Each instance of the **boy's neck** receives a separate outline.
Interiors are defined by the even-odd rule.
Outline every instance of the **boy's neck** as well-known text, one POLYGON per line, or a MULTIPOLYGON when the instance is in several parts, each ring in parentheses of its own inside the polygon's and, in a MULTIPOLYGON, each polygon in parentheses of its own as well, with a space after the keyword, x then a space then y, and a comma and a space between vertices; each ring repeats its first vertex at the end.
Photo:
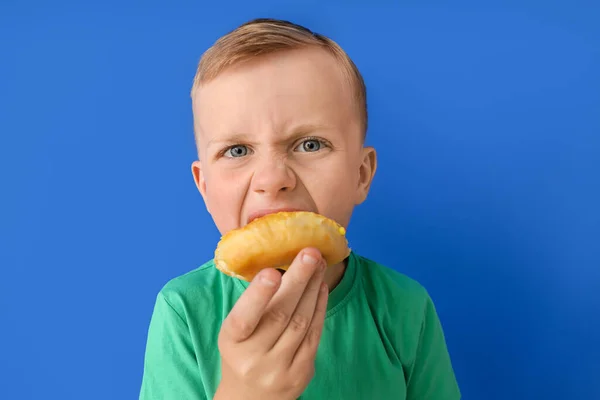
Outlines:
POLYGON ((328 286, 329 292, 333 291, 338 284, 339 284, 343 277, 346 269, 346 261, 342 261, 342 262, 332 266, 327 269, 325 273, 324 281, 328 286))

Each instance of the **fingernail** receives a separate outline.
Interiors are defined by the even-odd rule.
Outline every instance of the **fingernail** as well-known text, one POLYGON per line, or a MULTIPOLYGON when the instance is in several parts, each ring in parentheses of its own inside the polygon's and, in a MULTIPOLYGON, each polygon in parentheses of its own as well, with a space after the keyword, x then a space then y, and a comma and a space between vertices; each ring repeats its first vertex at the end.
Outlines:
POLYGON ((304 253, 302 257, 302 262, 306 264, 311 264, 313 265, 317 263, 318 261, 318 259, 314 257, 307 253, 304 253))
POLYGON ((260 278, 262 283, 268 286, 275 286, 276 284, 277 283, 267 277, 264 273, 260 278))

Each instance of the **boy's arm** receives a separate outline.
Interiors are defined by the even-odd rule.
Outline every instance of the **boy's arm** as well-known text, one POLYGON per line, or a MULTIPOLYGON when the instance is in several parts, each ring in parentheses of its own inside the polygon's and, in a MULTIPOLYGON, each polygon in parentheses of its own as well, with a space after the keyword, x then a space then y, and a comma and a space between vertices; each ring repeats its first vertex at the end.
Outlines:
POLYGON ((144 364, 144 370, 139 400, 205 400, 200 374, 194 353, 188 326, 184 319, 174 310, 163 294, 159 292, 154 309, 149 328, 144 364))
POLYGON ((408 373, 407 384, 407 400, 456 400, 462 398, 451 363, 441 324, 431 298, 427 295, 418 346, 414 362, 408 373))

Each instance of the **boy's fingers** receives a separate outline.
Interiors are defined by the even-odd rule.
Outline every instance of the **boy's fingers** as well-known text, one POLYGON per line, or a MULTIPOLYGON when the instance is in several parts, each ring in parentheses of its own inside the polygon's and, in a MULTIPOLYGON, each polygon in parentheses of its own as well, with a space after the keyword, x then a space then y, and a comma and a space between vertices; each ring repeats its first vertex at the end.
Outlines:
POLYGON ((328 286, 323 282, 321 284, 315 309, 311 325, 298 349, 292 362, 292 369, 297 367, 302 368, 308 364, 314 364, 314 362, 320 341, 324 324, 324 320, 326 315, 329 292, 328 286))
POLYGON ((222 331, 228 338, 238 342, 245 340, 252 334, 263 315, 264 311, 279 287, 281 282, 281 274, 277 271, 273 269, 263 269, 254 279, 235 304, 223 323, 222 327, 222 331))
POLYGON ((321 261, 318 271, 314 273, 296 308, 291 317, 287 327, 276 342, 272 350, 275 353, 285 354, 286 359, 284 362, 291 363, 295 353, 305 337, 312 324, 319 295, 321 285, 323 281, 323 274, 324 263, 321 261))
POLYGON ((304 294, 305 290, 313 275, 319 273, 321 256, 318 250, 313 248, 308 248, 301 251, 294 260, 283 276, 279 290, 274 296, 256 330, 256 334, 261 337, 261 342, 265 347, 270 349, 276 342, 287 327, 298 303, 304 294))

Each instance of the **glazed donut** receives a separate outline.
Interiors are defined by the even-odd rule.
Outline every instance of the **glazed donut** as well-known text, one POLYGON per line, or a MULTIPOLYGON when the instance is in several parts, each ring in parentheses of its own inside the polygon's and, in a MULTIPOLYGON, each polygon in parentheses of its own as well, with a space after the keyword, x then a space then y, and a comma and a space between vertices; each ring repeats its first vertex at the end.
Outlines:
POLYGON ((247 281, 251 281, 258 272, 265 268, 274 268, 286 270, 300 251, 307 247, 314 247, 319 249, 328 266, 334 265, 344 260, 350 253, 345 229, 335 221, 316 213, 304 211, 282 212, 284 211, 263 216, 252 221, 245 226, 228 232, 222 236, 215 250, 214 262, 217 269, 227 275, 247 281))

